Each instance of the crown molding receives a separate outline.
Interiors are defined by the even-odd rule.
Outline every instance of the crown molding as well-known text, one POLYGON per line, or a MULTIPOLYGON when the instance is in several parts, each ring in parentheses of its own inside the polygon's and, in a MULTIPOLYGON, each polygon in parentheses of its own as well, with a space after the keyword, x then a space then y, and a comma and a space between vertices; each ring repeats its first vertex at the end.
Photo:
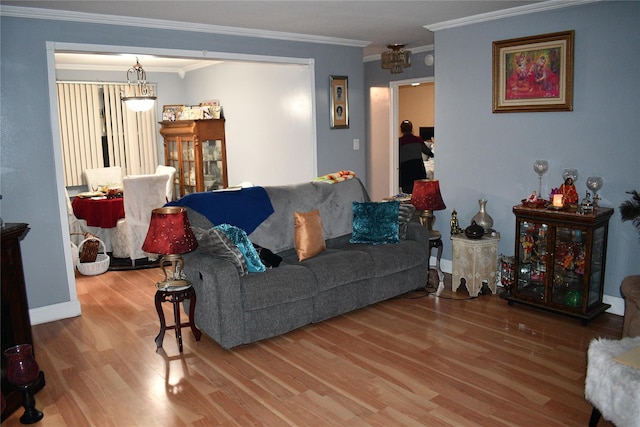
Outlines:
POLYGON ((468 25, 527 14, 575 6, 590 3, 597 2, 603 0, 548 0, 541 2, 488 13, 480 14, 464 18, 456 19, 433 24, 429 24, 424 26, 427 30, 435 32, 440 30, 468 25))
POLYGON ((0 15, 5 16, 21 18, 54 20, 113 25, 195 32, 279 40, 298 42, 339 45, 364 48, 372 42, 366 41, 293 33, 222 26, 143 18, 137 18, 109 15, 47 9, 0 5, 0 15))

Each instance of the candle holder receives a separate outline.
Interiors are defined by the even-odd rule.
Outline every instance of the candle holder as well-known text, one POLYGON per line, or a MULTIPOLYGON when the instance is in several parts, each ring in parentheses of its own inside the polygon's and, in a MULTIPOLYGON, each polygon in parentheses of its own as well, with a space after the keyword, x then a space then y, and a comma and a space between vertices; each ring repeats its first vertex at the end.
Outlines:
POLYGON ((38 422, 43 418, 44 414, 35 408, 35 399, 31 389, 37 378, 40 372, 39 367, 33 356, 32 346, 29 344, 21 344, 9 348, 4 351, 7 361, 7 380, 18 390, 23 391, 23 405, 25 412, 20 418, 21 424, 32 424, 38 422))

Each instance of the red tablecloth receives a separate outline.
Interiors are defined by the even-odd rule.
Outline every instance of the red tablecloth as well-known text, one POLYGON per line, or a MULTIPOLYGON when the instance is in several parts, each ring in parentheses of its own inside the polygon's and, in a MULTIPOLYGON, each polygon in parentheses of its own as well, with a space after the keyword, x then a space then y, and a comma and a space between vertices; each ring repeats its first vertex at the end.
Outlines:
POLYGON ((95 200, 88 198, 74 197, 72 205, 74 213, 77 218, 86 220, 88 226, 95 226, 103 228, 114 228, 119 218, 124 218, 125 215, 124 210, 123 198, 119 198, 95 200))

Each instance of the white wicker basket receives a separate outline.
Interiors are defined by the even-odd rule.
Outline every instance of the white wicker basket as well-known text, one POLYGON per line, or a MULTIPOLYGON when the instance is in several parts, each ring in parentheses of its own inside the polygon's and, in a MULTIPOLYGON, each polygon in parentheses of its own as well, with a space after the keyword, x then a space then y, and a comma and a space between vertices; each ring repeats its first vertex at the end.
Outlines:
POLYGON ((103 251, 98 253, 95 262, 78 262, 77 267, 79 272, 84 275, 98 275, 103 273, 107 271, 109 267, 110 263, 110 257, 106 253, 106 247, 104 243, 99 239, 94 238, 96 237, 92 237, 84 240, 78 245, 78 249, 81 253, 83 244, 90 240, 98 240, 99 243, 103 251))

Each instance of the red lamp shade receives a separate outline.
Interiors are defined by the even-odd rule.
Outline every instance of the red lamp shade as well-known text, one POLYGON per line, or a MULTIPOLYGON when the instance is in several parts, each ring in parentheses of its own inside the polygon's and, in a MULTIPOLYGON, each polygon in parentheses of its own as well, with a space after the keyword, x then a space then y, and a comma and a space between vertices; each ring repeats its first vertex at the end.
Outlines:
POLYGON ((411 198, 411 204, 413 204, 417 210, 427 211, 442 210, 446 208, 440 192, 439 181, 435 180, 421 179, 423 180, 415 180, 413 191, 411 198))
POLYGON ((152 210, 151 219, 147 235, 141 249, 151 253, 166 255, 171 254, 182 254, 190 252, 196 249, 198 245, 189 223, 186 209, 182 207, 165 207, 152 210))

